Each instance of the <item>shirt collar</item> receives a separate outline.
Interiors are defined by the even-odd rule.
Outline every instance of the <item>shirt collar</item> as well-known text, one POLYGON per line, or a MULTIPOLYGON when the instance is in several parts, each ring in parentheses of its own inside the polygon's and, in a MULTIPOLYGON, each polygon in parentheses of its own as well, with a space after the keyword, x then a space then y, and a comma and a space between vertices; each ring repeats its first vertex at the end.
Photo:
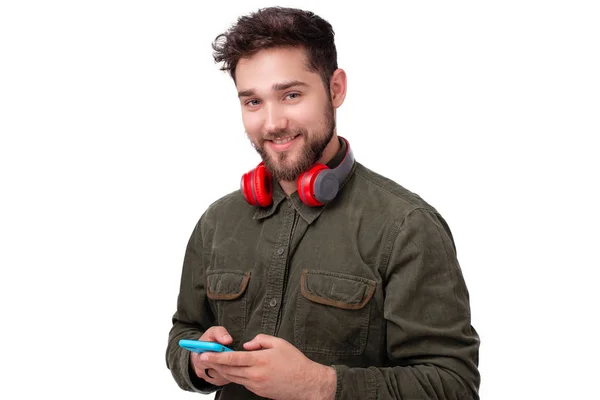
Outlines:
POLYGON ((273 181, 272 205, 265 207, 258 207, 254 215, 253 219, 262 219, 271 216, 277 209, 279 205, 286 197, 285 193, 277 181, 273 181))
MULTIPOLYGON (((253 219, 261 219, 269 217, 276 212, 280 204, 287 198, 286 203, 293 207, 308 224, 310 224, 319 217, 327 205, 315 207, 308 206, 302 202, 297 191, 287 197, 285 193, 278 182, 274 180, 273 185, 272 203, 269 207, 258 208, 254 215, 253 219)), ((346 152, 346 141, 339 139, 341 146, 337 154, 326 164, 329 168, 333 168, 337 167, 344 157, 346 152)), ((340 184, 340 192, 349 179, 353 176, 356 166, 356 161, 350 172, 344 181, 340 184)))

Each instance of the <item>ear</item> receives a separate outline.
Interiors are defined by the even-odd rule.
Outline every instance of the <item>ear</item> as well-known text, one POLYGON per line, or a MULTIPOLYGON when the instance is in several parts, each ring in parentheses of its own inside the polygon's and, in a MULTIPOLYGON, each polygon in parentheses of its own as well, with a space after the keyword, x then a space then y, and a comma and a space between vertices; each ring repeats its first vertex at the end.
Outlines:
POLYGON ((344 101, 346 95, 347 85, 347 79, 345 71, 342 69, 337 69, 332 75, 330 81, 330 95, 332 100, 332 104, 334 108, 340 107, 344 101))

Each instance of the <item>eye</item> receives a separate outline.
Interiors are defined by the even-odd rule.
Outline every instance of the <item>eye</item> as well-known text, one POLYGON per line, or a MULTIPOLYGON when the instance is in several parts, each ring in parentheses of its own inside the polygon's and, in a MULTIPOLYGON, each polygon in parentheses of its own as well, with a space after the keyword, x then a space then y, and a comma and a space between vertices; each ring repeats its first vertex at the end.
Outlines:
POLYGON ((286 97, 291 99, 292 100, 299 98, 301 96, 300 93, 297 93, 293 92, 295 93, 290 93, 286 95, 286 97))
POLYGON ((253 99, 248 101, 244 104, 248 106, 254 107, 259 105, 259 100, 253 99))

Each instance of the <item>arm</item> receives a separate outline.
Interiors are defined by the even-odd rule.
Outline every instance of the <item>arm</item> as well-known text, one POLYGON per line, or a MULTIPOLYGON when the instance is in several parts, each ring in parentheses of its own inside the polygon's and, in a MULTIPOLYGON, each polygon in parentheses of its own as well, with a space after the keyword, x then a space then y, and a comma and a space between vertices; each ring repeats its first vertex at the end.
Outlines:
POLYGON ((201 231, 202 217, 194 230, 187 245, 183 266, 180 285, 180 289, 177 302, 177 310, 172 319, 173 325, 170 331, 166 355, 167 366, 170 370, 177 384, 184 390, 205 393, 213 392, 219 388, 196 376, 190 360, 190 352, 178 346, 179 339, 198 339, 210 327, 214 325, 215 319, 205 295, 204 267, 202 261, 203 245, 201 231))
POLYGON ((382 260, 382 273, 385 293, 384 314, 387 324, 387 351, 390 365, 382 368, 350 368, 346 366, 336 365, 336 399, 478 399, 479 373, 477 369, 479 341, 477 334, 470 324, 470 312, 468 292, 460 270, 450 232, 444 220, 432 211, 417 209, 409 213, 393 230, 389 243, 391 249, 388 260, 382 260))

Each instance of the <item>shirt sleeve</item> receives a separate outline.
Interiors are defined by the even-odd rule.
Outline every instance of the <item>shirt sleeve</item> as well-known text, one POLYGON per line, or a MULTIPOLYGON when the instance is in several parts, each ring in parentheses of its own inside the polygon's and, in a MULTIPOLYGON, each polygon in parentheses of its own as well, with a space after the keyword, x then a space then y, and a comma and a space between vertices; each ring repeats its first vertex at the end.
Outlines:
POLYGON ((187 244, 181 276, 180 289, 177 301, 177 309, 172 319, 173 325, 169 334, 166 356, 166 363, 179 387, 184 390, 206 394, 214 392, 220 388, 207 382, 196 375, 191 365, 190 352, 178 346, 179 339, 199 339, 205 331, 214 324, 214 316, 206 300, 205 291, 204 266, 202 261, 203 247, 201 231, 202 217, 194 230, 187 244))
POLYGON ((419 208, 412 211, 396 225, 391 234, 389 258, 383 267, 384 300, 384 316, 386 320, 386 347, 389 365, 364 368, 352 368, 342 365, 334 365, 337 375, 336 400, 349 399, 478 399, 479 378, 478 363, 479 337, 470 322, 469 295, 457 260, 454 243, 449 228, 441 216, 434 211, 419 208))

